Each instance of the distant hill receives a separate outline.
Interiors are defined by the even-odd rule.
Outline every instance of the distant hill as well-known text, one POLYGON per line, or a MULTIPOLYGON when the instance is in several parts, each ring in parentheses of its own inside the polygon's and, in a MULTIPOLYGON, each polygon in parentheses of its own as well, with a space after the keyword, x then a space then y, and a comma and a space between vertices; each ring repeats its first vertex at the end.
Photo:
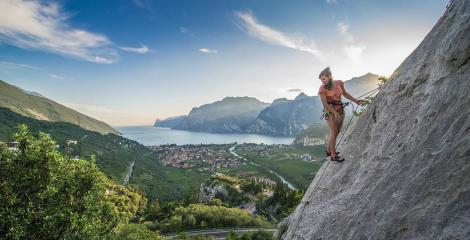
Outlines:
POLYGON ((171 128, 175 128, 173 127, 177 126, 186 120, 187 116, 185 115, 181 115, 183 116, 177 116, 168 118, 161 120, 162 119, 157 119, 154 124, 154 127, 171 128))
POLYGON ((227 97, 222 100, 200 106, 192 109, 186 117, 181 117, 174 119, 166 120, 156 124, 158 126, 162 126, 174 123, 173 129, 220 133, 238 133, 243 132, 245 128, 255 120, 258 115, 268 104, 251 97, 227 97))
POLYGON ((105 123, 85 115, 58 103, 44 97, 38 93, 34 92, 30 92, 0 80, 0 107, 4 107, 25 116, 40 120, 55 122, 66 122, 78 125, 85 129, 98 132, 102 134, 112 133, 117 134, 120 133, 105 123))
POLYGON ((24 116, 14 112, 9 109, 0 107, 0 141, 7 142, 12 140, 12 135, 20 123, 28 125, 32 134, 37 135, 40 131, 48 134, 56 141, 59 146, 58 150, 66 155, 71 157, 80 155, 83 159, 90 159, 93 154, 96 158, 96 164, 107 176, 119 183, 122 183, 126 175, 131 164, 135 161, 132 175, 129 184, 143 191, 150 199, 157 198, 164 203, 168 201, 179 200, 183 199, 189 191, 193 181, 202 182, 206 180, 209 176, 204 175, 195 171, 176 169, 162 165, 158 158, 150 149, 135 141, 113 134, 102 135, 96 132, 83 129, 73 124, 62 122, 54 122, 39 120, 24 116), (75 140, 79 143, 67 145, 66 140, 75 140))
POLYGON ((322 106, 318 96, 308 96, 301 92, 294 100, 279 99, 275 100, 272 104, 259 113, 256 119, 246 130, 246 132, 250 133, 280 136, 294 136, 301 131, 306 128, 311 124, 321 122, 320 118, 322 111, 322 106))

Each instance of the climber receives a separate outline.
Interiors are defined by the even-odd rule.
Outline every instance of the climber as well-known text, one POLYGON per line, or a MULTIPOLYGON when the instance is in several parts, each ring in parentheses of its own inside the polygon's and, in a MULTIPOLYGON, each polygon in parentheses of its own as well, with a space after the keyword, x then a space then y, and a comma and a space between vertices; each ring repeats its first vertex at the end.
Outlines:
POLYGON ((329 129, 329 135, 326 152, 327 156, 330 156, 330 160, 340 162, 344 161, 344 158, 340 157, 336 151, 336 139, 340 132, 343 122, 345 114, 344 111, 345 104, 341 102, 342 95, 346 98, 359 105, 362 105, 365 101, 356 99, 348 93, 345 90, 343 81, 339 80, 333 80, 331 71, 329 67, 328 67, 319 73, 319 77, 322 82, 318 94, 320 97, 324 108, 323 113, 324 111, 323 117, 327 122, 329 129))

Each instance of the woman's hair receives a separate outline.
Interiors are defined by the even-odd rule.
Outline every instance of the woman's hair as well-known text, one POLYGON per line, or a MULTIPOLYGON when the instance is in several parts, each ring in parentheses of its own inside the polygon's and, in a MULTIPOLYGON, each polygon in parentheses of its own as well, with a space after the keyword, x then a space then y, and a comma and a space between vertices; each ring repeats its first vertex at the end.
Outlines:
POLYGON ((320 72, 319 77, 320 78, 323 76, 327 76, 331 77, 332 75, 330 68, 331 67, 328 67, 326 68, 320 72))

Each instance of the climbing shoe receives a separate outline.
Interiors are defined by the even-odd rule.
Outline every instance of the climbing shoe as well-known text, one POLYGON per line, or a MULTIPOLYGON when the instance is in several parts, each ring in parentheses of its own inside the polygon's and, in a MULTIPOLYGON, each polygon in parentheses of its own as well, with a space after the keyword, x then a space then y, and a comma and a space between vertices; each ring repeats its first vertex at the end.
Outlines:
MULTIPOLYGON (((326 156, 331 156, 331 153, 326 150, 325 149, 326 156)), ((336 152, 337 156, 340 152, 336 152)))
POLYGON ((331 161, 342 162, 345 160, 345 159, 339 156, 335 156, 335 158, 330 158, 331 161))

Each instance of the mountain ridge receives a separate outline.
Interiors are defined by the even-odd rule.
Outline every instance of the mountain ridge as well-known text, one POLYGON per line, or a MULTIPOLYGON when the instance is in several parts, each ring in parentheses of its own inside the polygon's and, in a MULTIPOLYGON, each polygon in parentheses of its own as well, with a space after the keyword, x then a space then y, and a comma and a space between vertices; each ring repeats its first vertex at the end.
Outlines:
POLYGON ((120 133, 104 122, 95 119, 70 108, 45 97, 38 93, 27 91, 19 87, 10 84, 0 79, 0 107, 4 107, 9 109, 24 116, 30 117, 39 120, 44 120, 54 122, 66 122, 78 125, 85 129, 98 132, 102 134, 106 134, 111 133, 120 135, 120 133))
MULTIPOLYGON (((295 136, 313 124, 325 122, 320 119, 323 109, 321 102, 318 96, 309 96, 302 91, 294 99, 280 98, 276 99, 270 104, 264 103, 252 97, 226 97, 221 100, 211 103, 192 108, 189 114, 157 121, 153 126, 160 127, 169 127, 175 129, 195 131, 223 133, 247 133, 289 137, 295 136), (203 110, 212 107, 212 106, 238 100, 243 99, 264 104, 264 107, 258 106, 255 111, 250 113, 248 117, 236 115, 237 111, 230 111, 231 115, 227 115, 223 118, 218 117, 218 113, 214 111, 209 111, 203 110), (214 128, 207 126, 203 126, 211 124, 214 117, 219 119, 216 123, 220 127, 214 128), (238 118, 244 118, 243 124, 236 123, 238 118), (190 116, 204 115, 208 115, 191 118, 190 116)), ((345 81, 345 85, 347 89, 353 96, 367 91, 377 87, 379 75, 368 73, 361 76, 345 81)), ((237 106, 237 108, 246 108, 246 106, 237 106)))

